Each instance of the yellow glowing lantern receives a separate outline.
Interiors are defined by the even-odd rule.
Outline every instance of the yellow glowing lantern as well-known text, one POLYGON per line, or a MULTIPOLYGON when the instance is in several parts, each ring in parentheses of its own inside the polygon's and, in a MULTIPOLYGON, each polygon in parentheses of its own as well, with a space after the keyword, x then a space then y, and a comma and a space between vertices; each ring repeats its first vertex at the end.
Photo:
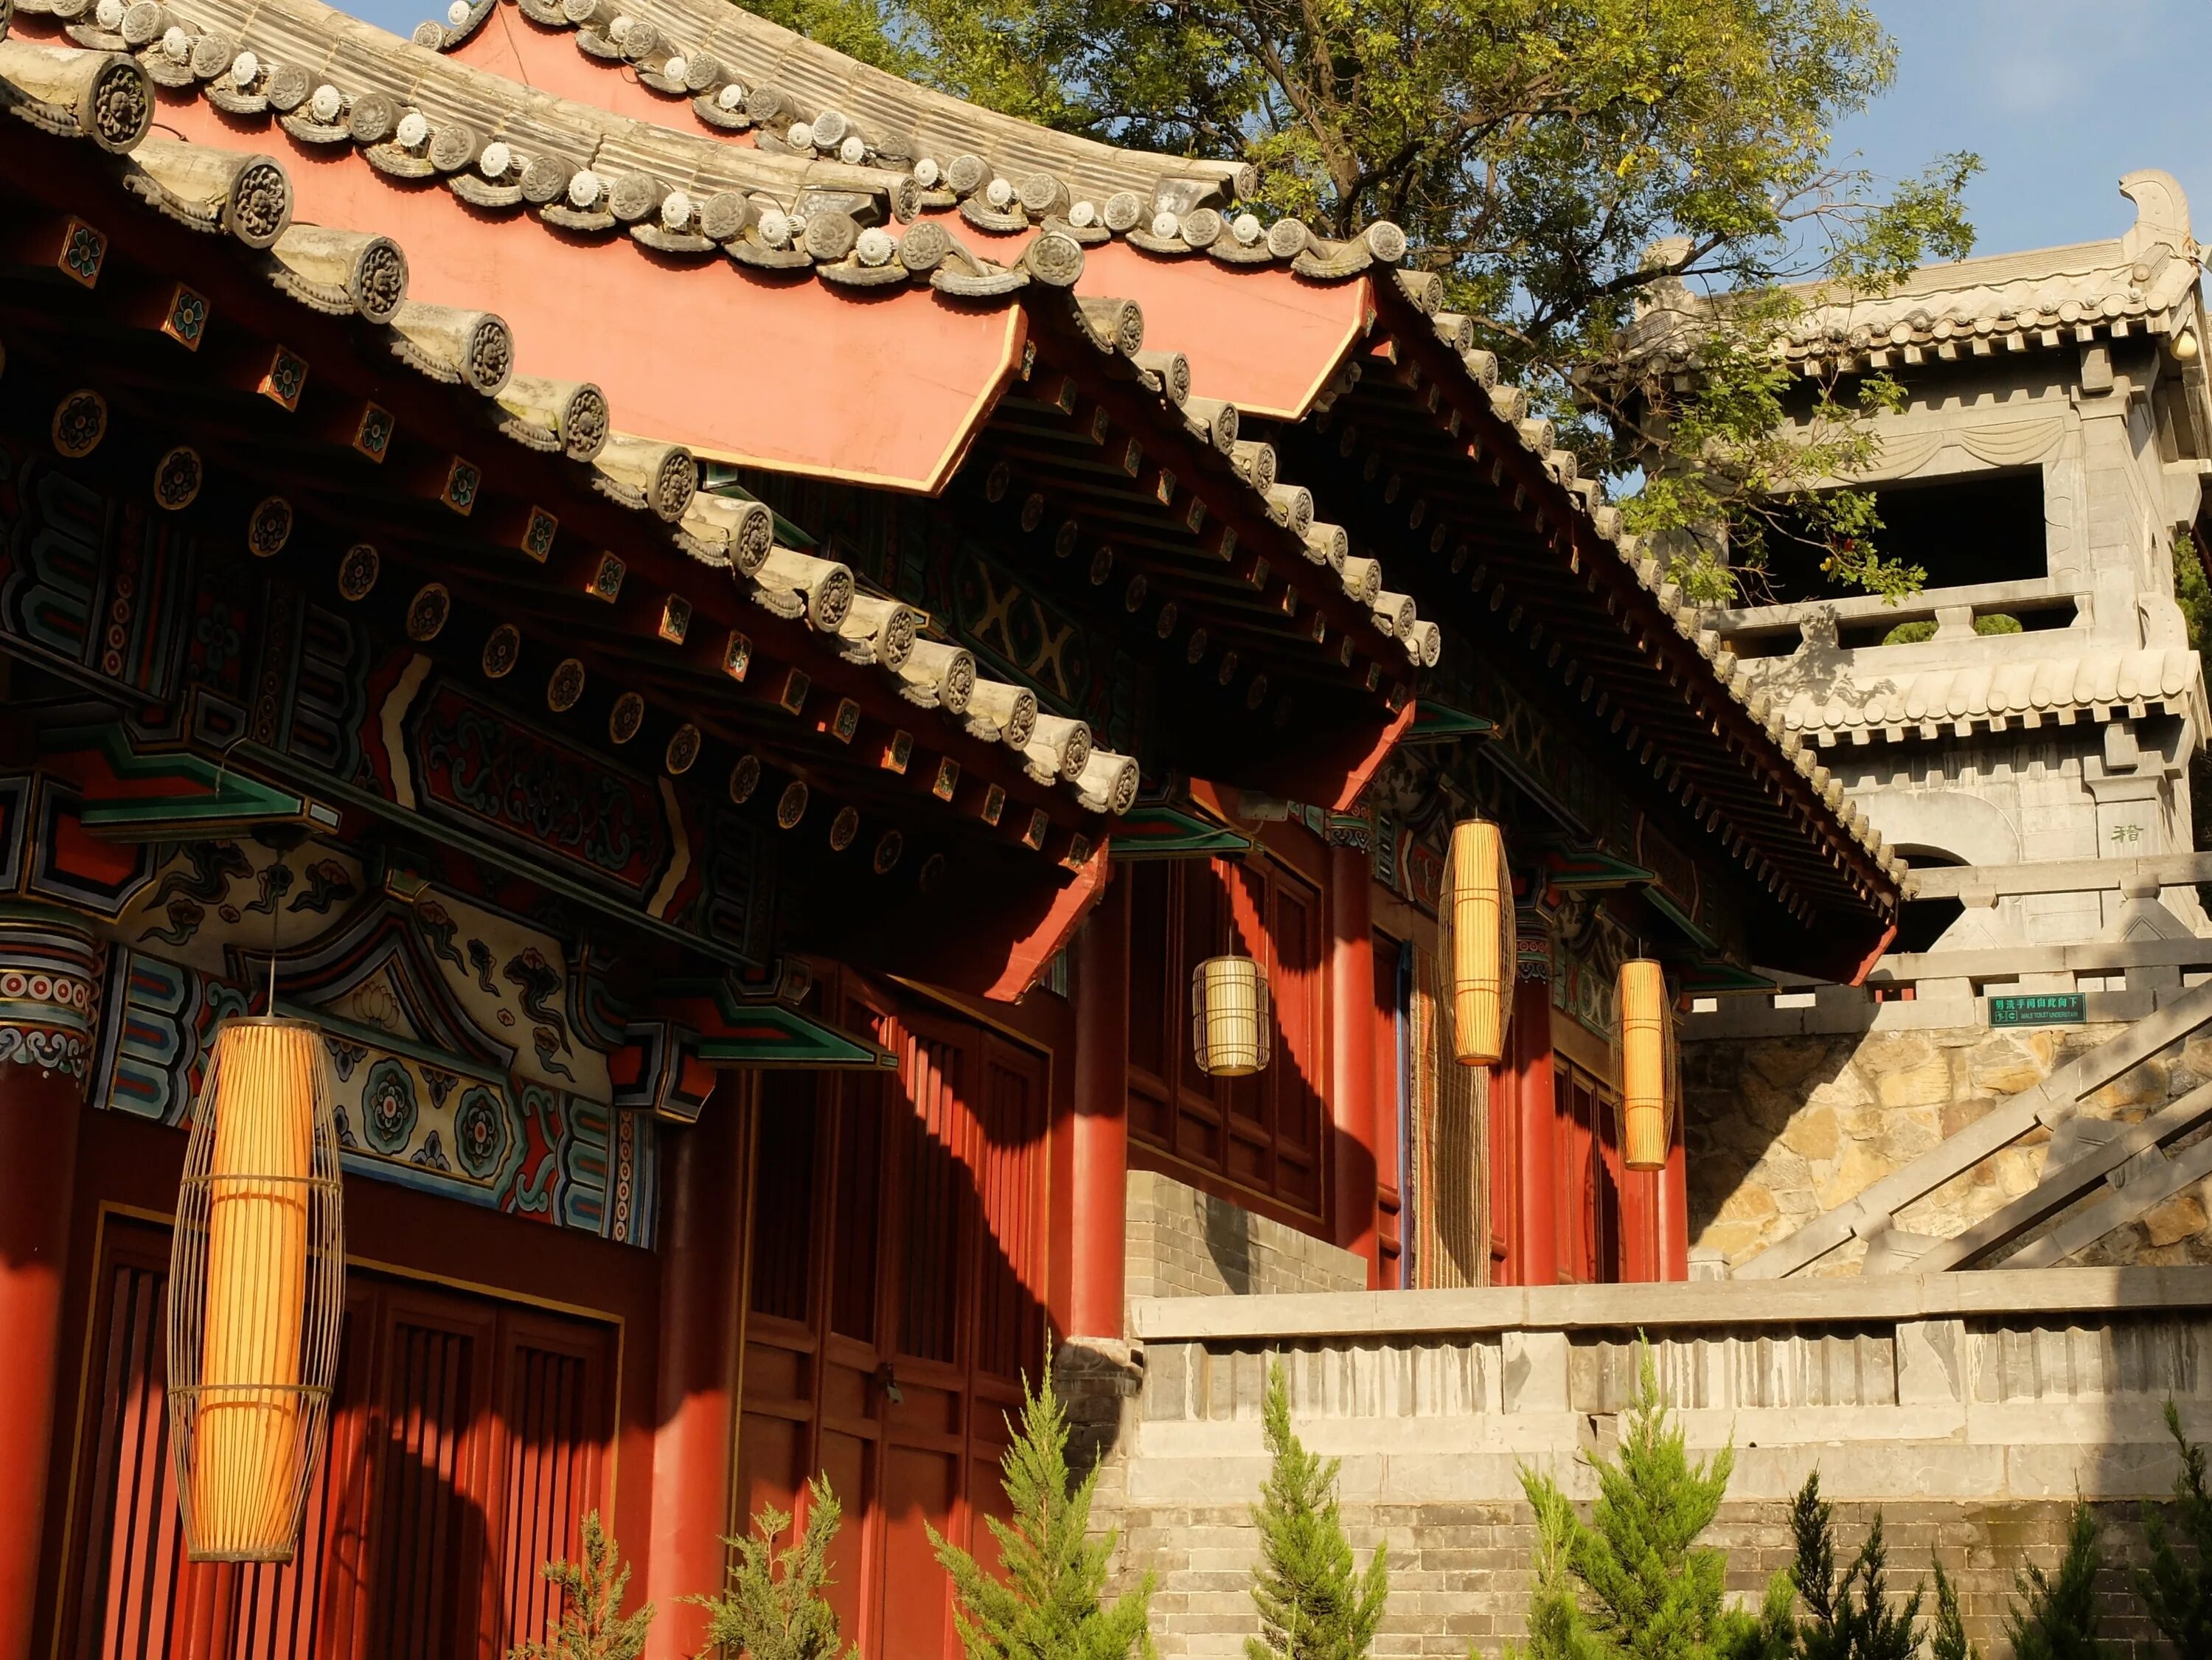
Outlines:
POLYGON ((1667 1163, 1676 1086, 1676 1054, 1671 1006, 1662 964, 1640 958, 1622 963, 1619 982, 1621 1037, 1621 1135, 1623 1162, 1629 1171, 1662 1170, 1667 1163))
POLYGON ((1449 846, 1443 913, 1450 934, 1452 1052, 1458 1063, 1470 1067, 1492 1065, 1504 1058, 1511 1006, 1511 990, 1516 964, 1515 907, 1503 836, 1497 824, 1468 820, 1454 825, 1449 846))
POLYGON ((1258 963, 1250 958, 1226 956, 1205 959, 1192 972, 1191 999, 1194 1058, 1201 1071, 1216 1077, 1242 1077, 1255 1073, 1268 1065, 1273 1043, 1272 1006, 1268 983, 1258 963))
POLYGON ((295 1552, 304 1503, 325 1437, 343 1309, 343 1255, 337 1136, 328 1060, 319 1032, 302 1021, 262 1017, 233 1020, 219 1031, 193 1117, 173 1235, 168 1318, 168 1411, 188 1557, 203 1561, 288 1562, 295 1552))

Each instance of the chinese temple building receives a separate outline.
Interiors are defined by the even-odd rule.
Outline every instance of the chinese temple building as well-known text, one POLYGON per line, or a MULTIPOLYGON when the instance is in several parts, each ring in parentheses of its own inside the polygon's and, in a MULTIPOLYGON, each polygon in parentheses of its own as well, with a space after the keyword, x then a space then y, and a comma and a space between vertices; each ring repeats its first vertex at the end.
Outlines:
POLYGON ((710 0, 480 0, 403 41, 307 0, 17 0, 0 66, 0 1656, 494 1657, 543 1633, 555 1594, 537 1572, 599 1510, 660 1614, 648 1653, 689 1656, 731 1531, 825 1471, 845 1504, 835 1596, 870 1659, 957 1652, 928 1532, 986 1544, 1008 1409, 1056 1341, 1126 1356, 1125 1298, 1147 1290, 1430 1287, 1686 1277, 1685 1169, 1627 1170, 1620 1150, 1620 964, 1656 958, 1681 999, 1787 972, 1856 980, 1894 937, 1903 867, 1471 337, 1387 222, 1342 244, 1243 210, 1249 171, 1036 130, 891 78, 710 0), (172 1455, 164 1313, 187 1134, 224 1021, 272 1012, 312 1021, 329 1054, 344 1176, 345 1317, 326 1440, 289 1565, 188 1561, 172 1455), (1445 847, 1468 818, 1501 825, 1514 883, 1510 1053, 1462 1067, 1440 1035, 1445 847), (1227 1077, 1194 1056, 1194 970, 1225 955, 1255 962, 1273 1006, 1263 1067, 1227 1077))

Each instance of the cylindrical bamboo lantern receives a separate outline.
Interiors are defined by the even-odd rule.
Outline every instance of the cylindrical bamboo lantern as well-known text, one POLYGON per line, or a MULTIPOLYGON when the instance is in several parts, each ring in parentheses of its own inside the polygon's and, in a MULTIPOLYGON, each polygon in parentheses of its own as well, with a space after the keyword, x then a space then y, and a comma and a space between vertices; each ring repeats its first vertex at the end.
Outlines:
POLYGON ((1672 1014, 1663 969, 1656 961, 1639 958, 1624 962, 1620 971, 1619 996, 1621 1030, 1621 1143, 1624 1165, 1632 1171, 1662 1170, 1667 1161, 1676 1085, 1676 1065, 1672 1014))
POLYGON ((1453 826, 1448 854, 1446 914, 1450 932, 1450 1032, 1453 1055, 1459 1064, 1468 1067, 1493 1065, 1504 1056, 1516 960, 1515 909, 1503 836, 1497 824, 1467 820, 1453 826))
POLYGON ((303 1505, 325 1436, 343 1312, 343 1255, 338 1151, 329 1064, 320 1033, 304 1021, 264 1018, 234 1019, 219 1031, 194 1114, 179 1195, 169 1283, 168 1406, 187 1554, 195 1561, 289 1562, 296 1549, 303 1505))
POLYGON ((1200 1070, 1215 1077, 1238 1077, 1254 1074, 1267 1066, 1273 1046, 1272 1006, 1268 983, 1257 961, 1249 958, 1228 956, 1205 959, 1192 972, 1191 999, 1194 1057, 1200 1070))

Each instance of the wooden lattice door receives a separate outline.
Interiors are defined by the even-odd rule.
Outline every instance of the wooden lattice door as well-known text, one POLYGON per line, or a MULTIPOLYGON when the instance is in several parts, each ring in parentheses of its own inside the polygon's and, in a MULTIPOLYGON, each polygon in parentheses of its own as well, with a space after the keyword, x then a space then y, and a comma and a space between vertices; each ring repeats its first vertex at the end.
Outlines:
POLYGON ((310 1498, 300 1553, 291 1566, 225 1570, 185 1561, 164 1411, 167 1232, 150 1226, 112 1221, 102 1245, 85 1403, 62 1653, 83 1660, 490 1660, 542 1631, 552 1607, 538 1566, 550 1556, 574 1555, 582 1515, 599 1505, 611 1430, 615 1336, 608 1326, 356 1270, 352 1274, 329 1449, 310 1498))
POLYGON ((875 1002, 847 1008, 848 1023, 866 1025, 902 1061, 896 1074, 788 1075, 764 1082, 758 1147, 739 1487, 744 1514, 799 1506, 809 1475, 826 1474, 845 1511, 833 1593, 848 1634, 871 1660, 933 1660, 953 1653, 946 1584, 927 1537, 930 1528, 964 1545, 983 1535, 977 1517, 1005 1508, 998 1465, 1024 1371, 1034 1378, 1042 1360, 1045 1251, 1045 1070, 1037 1057, 965 1024, 875 1002))

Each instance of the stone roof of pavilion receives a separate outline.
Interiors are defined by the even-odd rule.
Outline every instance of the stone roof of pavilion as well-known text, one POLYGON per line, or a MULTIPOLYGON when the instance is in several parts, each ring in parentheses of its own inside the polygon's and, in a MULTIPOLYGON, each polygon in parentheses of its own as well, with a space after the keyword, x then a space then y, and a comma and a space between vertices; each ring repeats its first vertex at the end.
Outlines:
MULTIPOLYGON (((2050 248, 1996 254, 1919 268, 1895 286, 1874 295, 1845 292, 1834 285, 1800 286, 1807 308, 1791 326, 1782 347, 1789 360, 1811 372, 1888 368, 2142 335, 2166 336, 2188 326, 2206 251, 2191 236, 2188 203, 2178 181, 2164 171, 2143 169, 2124 177, 2118 189, 2136 204, 2136 222, 2118 238, 2050 248)), ((1661 285, 1626 334, 1622 356, 1642 366, 1687 368, 1715 312, 1711 301, 1676 281, 1661 285)))
POLYGON ((1970 735, 1974 732, 2073 725, 2083 716, 2100 723, 2122 714, 2140 717, 2152 710, 2197 714, 2202 702, 2199 654, 2177 646, 2137 649, 2006 653, 1974 663, 1866 672, 1849 662, 1823 666, 1790 656, 1748 660, 1745 666, 1793 729, 1805 732, 1824 745, 1970 735))

